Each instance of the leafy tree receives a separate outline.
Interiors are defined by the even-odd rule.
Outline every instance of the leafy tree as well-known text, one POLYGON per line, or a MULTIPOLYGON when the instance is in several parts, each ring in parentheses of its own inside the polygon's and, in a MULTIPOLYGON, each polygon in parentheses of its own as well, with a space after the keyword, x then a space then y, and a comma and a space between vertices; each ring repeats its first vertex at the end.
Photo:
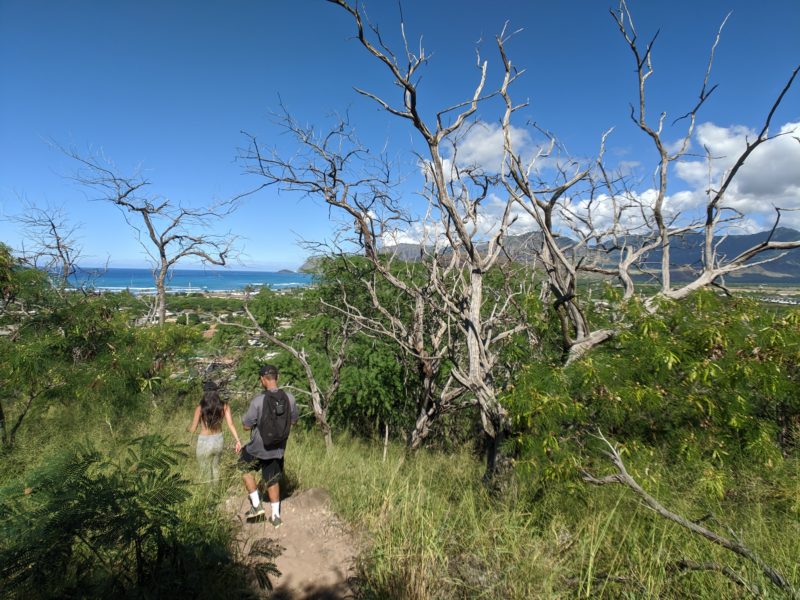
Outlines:
POLYGON ((615 342, 563 369, 534 360, 520 374, 508 397, 518 434, 516 439, 523 454, 543 476, 561 476, 573 473, 571 466, 581 454, 581 433, 600 429, 625 445, 646 445, 662 447, 681 460, 718 467, 748 462, 769 468, 796 451, 800 442, 800 401, 796 392, 800 362, 800 311, 794 309, 777 311, 750 299, 721 297, 708 291, 695 293, 683 303, 665 305, 659 314, 652 314, 634 302, 627 317, 636 324, 621 334, 615 342))
POLYGON ((415 406, 412 385, 406 385, 407 367, 398 357, 396 349, 384 340, 358 335, 348 347, 348 364, 342 369, 341 378, 342 382, 331 405, 331 421, 342 429, 366 437, 381 433, 381 425, 389 426, 393 430, 407 432, 415 421, 415 406))
POLYGON ((163 380, 171 361, 189 350, 198 338, 193 330, 177 326, 168 326, 157 332, 130 326, 133 316, 125 307, 130 299, 123 295, 56 294, 45 272, 17 266, 8 275, 9 300, 0 320, 0 326, 9 334, 0 336, 0 436, 4 449, 12 448, 21 429, 31 415, 36 414, 39 427, 47 417, 46 407, 63 408, 66 413, 102 409, 110 425, 112 416, 122 414, 134 407, 144 391, 163 380))

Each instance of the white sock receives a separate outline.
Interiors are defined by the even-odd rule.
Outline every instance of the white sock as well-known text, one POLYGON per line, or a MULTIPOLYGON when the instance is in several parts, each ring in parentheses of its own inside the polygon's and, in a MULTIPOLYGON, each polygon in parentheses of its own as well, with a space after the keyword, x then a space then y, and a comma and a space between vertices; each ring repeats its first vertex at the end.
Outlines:
POLYGON ((259 508, 261 504, 261 503, 258 491, 257 490, 250 493, 249 496, 251 503, 254 508, 259 508))
POLYGON ((280 518, 280 503, 278 502, 271 502, 272 516, 272 517, 276 517, 280 518))

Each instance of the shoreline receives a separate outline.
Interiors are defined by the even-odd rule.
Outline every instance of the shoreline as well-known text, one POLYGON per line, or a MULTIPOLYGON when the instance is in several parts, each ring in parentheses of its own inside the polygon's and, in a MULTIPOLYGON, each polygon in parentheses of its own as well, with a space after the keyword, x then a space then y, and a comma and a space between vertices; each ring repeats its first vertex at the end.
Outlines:
MULTIPOLYGON (((166 295, 175 296, 181 295, 186 296, 229 298, 244 298, 248 295, 255 295, 265 288, 277 294, 281 294, 300 289, 309 289, 316 286, 312 283, 307 284, 289 284, 281 286, 259 285, 250 290, 238 289, 228 289, 218 290, 195 288, 166 289, 166 295)), ((68 292, 81 292, 100 295, 104 294, 129 293, 135 297, 144 296, 155 296, 157 292, 154 288, 118 288, 114 287, 82 288, 71 287, 64 290, 68 292)))
MULTIPOLYGON (((313 275, 307 273, 259 271, 234 271, 216 270, 198 271, 173 269, 164 281, 167 294, 243 294, 247 291, 256 293, 265 286, 275 291, 300 287, 307 287, 313 283, 313 275)), ((85 268, 68 280, 72 289, 102 293, 126 292, 138 296, 151 296, 157 294, 154 276, 152 272, 146 269, 131 269, 111 268, 101 272, 88 272, 85 268)))

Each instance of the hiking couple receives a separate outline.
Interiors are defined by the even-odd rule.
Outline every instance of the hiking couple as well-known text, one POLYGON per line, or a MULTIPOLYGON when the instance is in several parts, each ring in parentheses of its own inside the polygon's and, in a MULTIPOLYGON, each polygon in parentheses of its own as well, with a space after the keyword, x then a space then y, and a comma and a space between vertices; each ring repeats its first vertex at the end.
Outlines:
POLYGON ((193 421, 188 430, 193 433, 201 424, 201 431, 197 445, 197 456, 204 479, 216 482, 219 477, 219 459, 223 449, 222 424, 223 418, 236 441, 235 451, 240 454, 237 467, 241 472, 251 505, 245 516, 248 521, 258 519, 265 514, 253 472, 261 470, 271 508, 270 523, 276 527, 281 526, 280 507, 280 482, 282 478, 286 445, 291 427, 298 419, 298 411, 294 397, 278 387, 278 369, 272 365, 263 365, 259 371, 259 378, 264 391, 253 398, 242 420, 243 428, 251 431, 251 439, 246 445, 242 446, 232 420, 229 405, 221 401, 216 385, 210 382, 205 382, 203 398, 195 410, 193 421))

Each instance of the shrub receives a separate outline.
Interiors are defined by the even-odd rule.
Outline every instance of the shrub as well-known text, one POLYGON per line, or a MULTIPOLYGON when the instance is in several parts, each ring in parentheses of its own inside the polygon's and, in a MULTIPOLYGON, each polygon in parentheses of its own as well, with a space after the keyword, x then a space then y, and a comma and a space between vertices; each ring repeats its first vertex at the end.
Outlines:
POLYGON ((673 457, 717 467, 747 460, 769 468, 797 449, 800 418, 800 398, 797 394, 800 360, 800 310, 777 312, 748 299, 722 297, 704 291, 679 304, 665 305, 660 313, 650 316, 633 305, 633 325, 608 345, 599 348, 579 362, 564 368, 555 363, 533 362, 522 370, 508 398, 516 428, 518 448, 541 477, 558 477, 575 472, 571 464, 580 457, 585 433, 599 428, 622 445, 647 445, 668 448, 673 457))
POLYGON ((0 576, 8 594, 19 598, 82 597, 108 597, 113 595, 160 596, 172 593, 213 597, 211 590, 221 591, 215 580, 224 580, 236 568, 229 550, 230 536, 215 524, 221 520, 212 504, 191 500, 189 484, 176 469, 183 456, 182 447, 168 442, 160 436, 152 435, 136 439, 124 445, 118 457, 111 457, 90 446, 79 447, 52 458, 23 484, 7 484, 0 492, 0 576), (192 512, 184 509, 193 503, 192 512))

